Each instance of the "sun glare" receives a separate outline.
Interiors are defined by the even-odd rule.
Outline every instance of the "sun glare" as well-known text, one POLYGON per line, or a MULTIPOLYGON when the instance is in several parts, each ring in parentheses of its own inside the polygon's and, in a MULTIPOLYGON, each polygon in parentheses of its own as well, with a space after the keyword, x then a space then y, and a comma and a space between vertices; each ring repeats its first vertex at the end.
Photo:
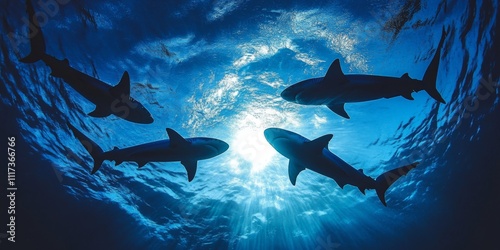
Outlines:
POLYGON ((252 167, 252 172, 258 172, 264 169, 268 164, 276 153, 274 149, 268 144, 263 135, 264 128, 259 126, 260 127, 249 127, 239 130, 236 134, 234 139, 240 143, 235 149, 237 153, 242 159, 251 163, 252 167))
MULTIPOLYGON (((241 161, 245 161, 251 164, 251 172, 254 173, 264 170, 269 164, 277 153, 267 141, 264 136, 264 129, 271 127, 279 127, 289 120, 289 117, 275 109, 271 108, 254 108, 251 110, 247 110, 238 115, 238 119, 235 125, 232 141, 233 148, 239 163, 241 164, 241 161)), ((236 168, 236 161, 232 162, 232 168, 236 168)))

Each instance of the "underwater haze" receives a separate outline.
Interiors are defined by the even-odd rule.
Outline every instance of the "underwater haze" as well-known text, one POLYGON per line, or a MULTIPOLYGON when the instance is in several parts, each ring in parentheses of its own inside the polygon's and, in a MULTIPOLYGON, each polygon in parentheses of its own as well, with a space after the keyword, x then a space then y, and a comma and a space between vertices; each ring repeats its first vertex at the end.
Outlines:
MULTIPOLYGON (((0 226, 0 249, 29 249, 428 249, 498 249, 500 230, 500 132, 500 79, 498 25, 499 2, 494 0, 286 1, 240 0, 134 1, 61 0, 33 1, 45 39, 47 53, 59 59, 67 59, 72 67, 111 85, 117 85, 125 70, 130 74, 132 96, 148 109, 154 119, 153 124, 137 124, 112 116, 97 118, 86 115, 96 109, 94 105, 60 79, 50 75, 51 71, 43 62, 27 64, 18 61, 31 52, 26 37, 26 2, 1 0, 1 95, 2 139, 7 145, 7 137, 16 137, 16 243, 8 241, 7 226, 0 226), (345 119, 323 106, 305 106, 283 100, 280 94, 286 87, 306 79, 324 76, 331 63, 338 58, 345 74, 364 74, 400 77, 407 72, 411 78, 421 80, 438 46, 443 28, 448 30, 442 49, 436 86, 447 104, 439 103, 423 91, 413 94, 413 101, 401 97, 345 104, 350 119, 345 119), (372 178, 392 169, 418 161, 418 166, 391 186, 386 193, 387 208, 381 203, 374 190, 367 190, 364 196, 356 187, 348 185, 341 189, 334 180, 308 170, 299 175, 295 186, 289 182, 288 159, 279 154, 265 139, 264 130, 271 127, 293 131, 311 140, 327 134, 334 134, 328 149, 354 167, 372 178), (150 162, 138 170, 136 162, 125 162, 116 166, 113 161, 105 161, 98 172, 91 176, 93 159, 69 129, 69 122, 98 144, 104 151, 167 139, 166 128, 172 128, 184 137, 210 137, 225 141, 230 146, 226 152, 213 158, 199 161, 195 179, 189 183, 185 167, 178 162, 150 162)), ((7 159, 2 159, 0 225, 9 224, 9 201, 4 193, 7 182, 7 159)))

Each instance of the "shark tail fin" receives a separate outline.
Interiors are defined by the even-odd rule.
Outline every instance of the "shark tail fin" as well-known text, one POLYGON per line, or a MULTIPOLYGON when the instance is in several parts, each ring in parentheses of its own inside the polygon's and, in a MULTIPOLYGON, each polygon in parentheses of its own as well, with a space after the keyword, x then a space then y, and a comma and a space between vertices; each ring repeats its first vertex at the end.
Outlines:
POLYGON ((42 59, 45 54, 46 50, 46 46, 43 34, 40 26, 35 15, 35 11, 33 6, 30 0, 26 0, 26 8, 29 18, 29 28, 28 35, 30 42, 31 51, 29 55, 19 60, 24 63, 33 63, 38 61, 42 59))
POLYGON ((82 144, 92 157, 94 161, 94 165, 91 174, 93 174, 98 171, 102 164, 104 160, 103 153, 104 153, 102 149, 94 142, 78 130, 75 127, 68 123, 69 128, 70 128, 75 136, 82 144))
POLYGON ((442 47, 444 43, 444 40, 448 32, 443 27, 442 34, 440 41, 435 54, 425 73, 422 81, 424 86, 423 85, 423 89, 434 99, 442 103, 446 103, 438 91, 436 87, 436 83, 439 66, 441 51, 442 47))
POLYGON ((419 163, 420 162, 415 162, 415 163, 397 168, 384 173, 377 177, 376 182, 377 183, 376 188, 377 195, 384 206, 387 206, 385 199, 385 193, 390 186, 401 177, 405 175, 412 169, 416 167, 419 163))

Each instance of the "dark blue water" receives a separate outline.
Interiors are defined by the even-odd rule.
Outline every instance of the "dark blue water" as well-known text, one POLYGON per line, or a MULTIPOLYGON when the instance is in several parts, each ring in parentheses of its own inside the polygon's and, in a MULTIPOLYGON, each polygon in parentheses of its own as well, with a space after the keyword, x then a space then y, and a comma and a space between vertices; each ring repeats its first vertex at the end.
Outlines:
MULTIPOLYGON (((2 1, 1 82, 2 141, 15 135, 17 156, 16 243, 12 244, 5 239, 7 227, 0 230, 0 248, 89 249, 375 249, 497 249, 500 220, 499 176, 500 160, 499 70, 498 1, 307 1, 282 1, 276 4, 265 1, 175 1, 142 3, 131 1, 108 2, 72 0, 47 12, 47 22, 43 27, 48 53, 60 59, 67 58, 73 67, 112 85, 116 84, 125 70, 130 73, 134 98, 142 102, 154 116, 155 122, 149 125, 134 124, 116 117, 92 118, 86 115, 95 107, 58 78, 50 77, 50 69, 42 63, 24 64, 18 61, 30 51, 28 44, 14 38, 23 34, 23 19, 26 15, 24 2, 2 1), (351 119, 343 119, 324 107, 302 106, 284 101, 278 96, 285 87, 304 79, 323 76, 333 60, 339 57, 344 73, 374 74, 399 77, 405 73, 420 80, 436 51, 443 27, 450 28, 441 52, 437 88, 447 103, 439 104, 424 92, 414 93, 414 102, 401 97, 345 105, 351 119), (342 189, 332 180, 309 171, 301 172, 294 187, 288 179, 288 161, 273 150, 262 135, 267 127, 279 127, 297 132, 310 139, 329 133, 335 134, 328 148, 348 163, 374 177, 388 170, 416 161, 422 163, 392 186, 386 194, 388 207, 382 205, 373 190, 364 195, 351 185, 342 189), (170 127, 187 137, 201 136, 218 138, 230 143, 230 149, 220 156, 200 162, 194 181, 188 183, 185 169, 178 163, 150 163, 138 170, 135 163, 115 164, 107 161, 95 175, 89 175, 93 160, 66 126, 67 121, 75 125, 104 149, 121 148, 167 138, 165 128, 170 127)), ((7 225, 6 170, 1 170, 2 194, 1 225, 7 225)), ((2 167, 7 166, 6 157, 2 157, 2 167)))

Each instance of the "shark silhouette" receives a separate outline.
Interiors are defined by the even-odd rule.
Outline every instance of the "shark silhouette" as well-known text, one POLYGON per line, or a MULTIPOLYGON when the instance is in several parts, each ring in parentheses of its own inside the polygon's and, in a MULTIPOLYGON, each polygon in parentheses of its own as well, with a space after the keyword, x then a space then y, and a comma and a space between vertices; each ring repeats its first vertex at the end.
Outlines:
POLYGON ((104 152, 99 145, 98 145, 70 124, 67 124, 73 133, 94 159, 94 165, 91 174, 96 173, 99 169, 104 160, 110 160, 115 161, 115 165, 118 165, 125 161, 137 162, 139 169, 149 162, 169 162, 180 161, 182 165, 186 168, 189 182, 193 180, 197 169, 197 161, 200 160, 212 158, 225 152, 230 146, 223 141, 217 139, 200 137, 194 138, 184 138, 172 129, 168 128, 166 130, 170 139, 157 141, 122 149, 116 147, 110 151, 104 152))
POLYGON ((396 180, 405 175, 419 164, 418 162, 391 170, 374 179, 364 174, 362 169, 357 170, 334 154, 328 148, 328 143, 334 135, 328 134, 311 141, 300 135, 293 132, 277 128, 269 128, 264 131, 265 139, 281 154, 290 160, 288 168, 289 178, 292 184, 295 185, 298 174, 303 170, 308 169, 335 180, 338 185, 342 188, 347 184, 355 186, 364 194, 366 189, 375 189, 378 196, 383 205, 387 206, 385 199, 385 192, 396 180))
POLYGON ((424 75, 423 80, 418 80, 410 78, 407 72, 401 77, 392 77, 354 74, 352 75, 345 75, 341 69, 339 59, 337 59, 332 63, 324 77, 308 79, 292 85, 287 88, 281 93, 281 97, 287 101, 305 105, 326 105, 330 110, 343 117, 348 119, 350 118, 344 107, 344 103, 361 102, 383 98, 390 98, 398 96, 402 96, 407 99, 413 100, 412 93, 424 90, 433 98, 442 103, 446 103, 436 88, 436 81, 438 72, 441 50, 447 33, 443 27, 442 35, 438 47, 434 56, 424 75))
POLYGON ((41 28, 38 23, 33 6, 30 0, 26 1, 30 24, 34 30, 30 37, 31 53, 27 56, 21 59, 21 62, 28 63, 33 63, 41 60, 51 68, 51 75, 55 77, 60 78, 70 85, 74 89, 87 99, 96 105, 96 109, 87 115, 94 117, 106 117, 112 114, 129 121, 137 123, 149 124, 154 121, 148 110, 139 102, 130 96, 130 80, 128 72, 125 71, 119 83, 115 86, 111 86, 93 77, 83 73, 71 67, 67 59, 60 60, 50 55, 46 54, 46 46, 44 37, 41 28))

